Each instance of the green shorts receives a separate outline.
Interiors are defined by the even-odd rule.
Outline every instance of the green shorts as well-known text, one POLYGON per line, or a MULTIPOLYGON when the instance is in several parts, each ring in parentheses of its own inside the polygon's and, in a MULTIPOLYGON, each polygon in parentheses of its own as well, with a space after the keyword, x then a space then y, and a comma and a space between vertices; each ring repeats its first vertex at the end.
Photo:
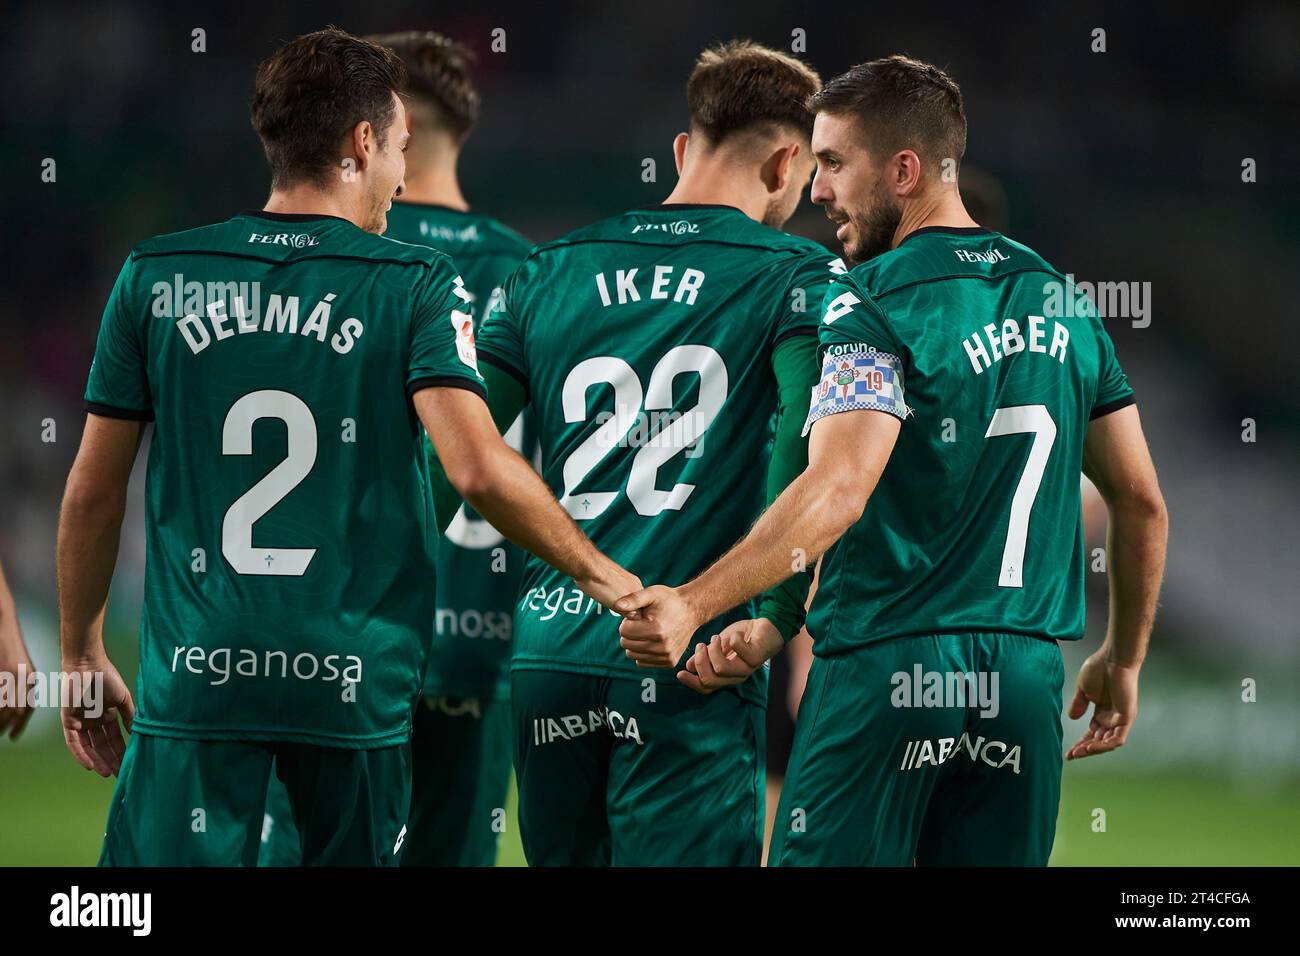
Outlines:
POLYGON ((269 780, 260 841, 260 848, 256 866, 262 867, 277 867, 300 866, 302 862, 301 839, 294 821, 287 789, 274 773, 269 780))
POLYGON ((705 697, 683 686, 554 671, 515 670, 511 679, 521 838, 529 865, 756 866, 760 863, 765 798, 764 709, 726 690, 705 697))
POLYGON ((403 841, 410 794, 410 760, 405 744, 366 751, 291 743, 187 740, 135 733, 129 742, 111 802, 100 866, 254 866, 258 861, 270 780, 280 777, 299 837, 299 858, 303 865, 393 866, 403 841))
MULTIPOLYGON (((403 866, 494 866, 500 837, 505 827, 505 806, 511 771, 511 730, 509 700, 442 697, 424 697, 414 715, 410 745, 412 775, 410 812, 399 864, 403 866)), ((272 776, 268 791, 257 866, 298 866, 301 859, 300 841, 285 786, 272 776)))
POLYGON ((769 865, 1046 865, 1053 844, 1063 755, 1061 722, 1063 663, 1056 642, 1023 635, 981 633, 900 638, 848 653, 814 659, 798 715, 792 754, 781 797, 769 855, 769 865))
POLYGON ((412 799, 407 838, 401 861, 401 866, 494 866, 500 837, 505 827, 505 807, 511 772, 511 723, 509 699, 440 697, 423 697, 415 714, 411 738, 412 762, 412 799))

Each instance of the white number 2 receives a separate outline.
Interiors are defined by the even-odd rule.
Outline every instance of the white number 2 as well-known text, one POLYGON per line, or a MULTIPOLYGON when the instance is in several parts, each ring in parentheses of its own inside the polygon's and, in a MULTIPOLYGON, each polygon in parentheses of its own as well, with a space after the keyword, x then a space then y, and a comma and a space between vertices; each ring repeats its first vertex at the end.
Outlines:
POLYGON ((251 455, 253 423, 262 418, 278 418, 287 425, 287 457, 232 504, 225 515, 222 527, 222 554, 238 574, 302 576, 317 551, 311 548, 255 548, 252 543, 252 525, 268 512, 309 474, 317 457, 317 431, 311 411, 301 399, 291 393, 277 390, 261 390, 244 395, 234 403, 228 412, 223 427, 222 454, 227 455, 251 455))
POLYGON ((999 573, 998 587, 1023 588, 1023 564, 1030 515, 1034 504, 1057 432, 1056 426, 1045 405, 1038 404, 997 408, 984 438, 1033 432, 1034 438, 1025 467, 1012 499, 1007 535, 999 573))

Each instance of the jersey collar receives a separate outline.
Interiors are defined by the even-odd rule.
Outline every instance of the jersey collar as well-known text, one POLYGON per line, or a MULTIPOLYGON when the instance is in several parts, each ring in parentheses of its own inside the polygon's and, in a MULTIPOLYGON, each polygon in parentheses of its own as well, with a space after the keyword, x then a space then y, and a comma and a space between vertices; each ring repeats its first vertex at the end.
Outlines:
POLYGON ((466 216, 474 215, 472 210, 461 209, 440 203, 415 201, 402 199, 394 199, 393 206, 402 206, 414 209, 432 210, 466 216))
POLYGON ((348 223, 350 225, 355 225, 345 218, 327 214, 287 213, 277 213, 264 210, 248 209, 240 212, 239 216, 261 218, 282 222, 307 222, 312 221, 335 220, 348 223))
POLYGON ((941 226, 930 226, 915 230, 907 235, 899 244, 900 245, 919 235, 928 234, 943 234, 959 236, 994 235, 994 231, 981 226, 969 227, 941 226))
POLYGON ((672 212, 686 210, 729 210, 744 213, 737 207, 726 204, 694 203, 656 203, 641 207, 637 207, 634 211, 638 212, 657 211, 672 212))

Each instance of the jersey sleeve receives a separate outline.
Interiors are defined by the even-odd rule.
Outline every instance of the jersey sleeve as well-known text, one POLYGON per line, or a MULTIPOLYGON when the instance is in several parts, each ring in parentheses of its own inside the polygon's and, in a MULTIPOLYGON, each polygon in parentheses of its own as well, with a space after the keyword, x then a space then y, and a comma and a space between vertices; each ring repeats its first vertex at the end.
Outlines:
POLYGON ((508 374, 521 384, 527 393, 528 385, 528 368, 524 349, 522 329, 518 314, 519 280, 516 272, 505 283, 500 294, 494 296, 480 331, 480 351, 483 361, 508 374))
MULTIPOLYGON (((817 377, 816 342, 807 335, 787 340, 773 352, 772 368, 778 385, 778 411, 773 447, 766 478, 766 503, 769 507, 791 482, 808 467, 807 441, 800 434, 806 397, 817 377)), ((771 588, 760 597, 758 616, 766 618, 773 623, 786 641, 799 631, 802 624, 812 577, 811 572, 801 572, 771 588)))
POLYGON ((813 255, 802 258, 794 269, 785 289, 781 312, 776 325, 773 347, 794 336, 803 335, 817 336, 821 316, 820 306, 829 287, 836 275, 843 272, 842 260, 832 257, 828 252, 823 255, 813 255))
POLYGON ((1091 412, 1090 418, 1094 419, 1135 403, 1134 393, 1117 359, 1113 342, 1098 320, 1098 327, 1101 347, 1100 366, 1097 391, 1091 412))
POLYGON ((136 301, 133 293, 135 264, 133 258, 128 258, 120 272, 104 311, 84 398, 86 411, 102 416, 147 421, 155 418, 147 373, 146 355, 141 326, 148 309, 136 301))
POLYGON ((411 332, 410 354, 406 384, 408 395, 427 387, 458 387, 468 389, 486 398, 486 389, 477 366, 475 333, 469 308, 470 296, 462 280, 446 260, 438 260, 416 286, 411 332))
POLYGON ((805 435, 815 421, 833 414, 862 409, 879 410, 905 420, 910 411, 905 404, 904 361, 905 353, 884 313, 871 297, 848 277, 834 283, 826 294, 819 336, 821 357, 819 381, 813 390, 808 417, 804 426, 805 435))

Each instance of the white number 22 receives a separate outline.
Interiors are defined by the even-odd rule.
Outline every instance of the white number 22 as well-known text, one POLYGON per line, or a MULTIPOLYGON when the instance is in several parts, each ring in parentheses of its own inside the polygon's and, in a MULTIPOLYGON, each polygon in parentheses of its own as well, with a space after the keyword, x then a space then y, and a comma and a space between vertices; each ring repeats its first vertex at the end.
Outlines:
POLYGON ((575 366, 564 381, 562 400, 566 423, 575 423, 587 420, 586 393, 594 385, 606 383, 614 387, 614 413, 569 455, 563 466, 564 493, 559 502, 576 520, 589 519, 601 514, 618 498, 618 491, 590 491, 578 493, 577 487, 637 423, 643 407, 647 410, 671 409, 674 380, 682 373, 699 373, 698 404, 670 424, 655 441, 642 446, 633 458, 626 489, 628 498, 638 513, 649 518, 666 510, 680 510, 696 486, 679 482, 666 492, 655 487, 659 467, 701 438, 720 410, 729 391, 726 365, 717 351, 704 345, 680 345, 669 350, 655 365, 644 393, 637 374, 625 360, 612 356, 591 357, 575 366))

